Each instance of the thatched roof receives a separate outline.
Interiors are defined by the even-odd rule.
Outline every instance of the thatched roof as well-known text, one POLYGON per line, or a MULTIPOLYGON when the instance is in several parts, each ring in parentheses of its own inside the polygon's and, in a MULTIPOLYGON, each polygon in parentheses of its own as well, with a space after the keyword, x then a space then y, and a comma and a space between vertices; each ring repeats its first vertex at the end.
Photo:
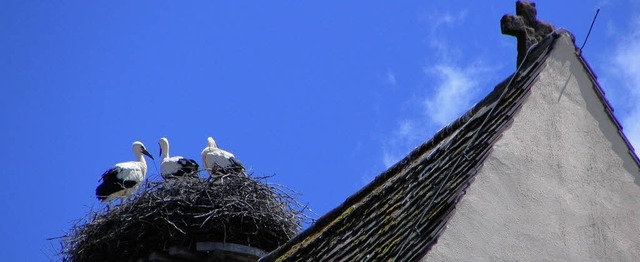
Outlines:
POLYGON ((152 253, 156 255, 177 248, 196 251, 196 245, 200 242, 213 242, 232 243, 256 248, 268 252, 273 250, 293 237, 300 230, 304 210, 282 186, 268 185, 259 181, 266 178, 253 178, 240 173, 232 173, 204 179, 198 176, 176 178, 155 182, 148 182, 141 187, 137 196, 112 207, 103 207, 98 211, 93 211, 80 223, 72 228, 70 233, 63 241, 63 249, 61 253, 64 260, 75 261, 116 261, 147 260, 152 253))

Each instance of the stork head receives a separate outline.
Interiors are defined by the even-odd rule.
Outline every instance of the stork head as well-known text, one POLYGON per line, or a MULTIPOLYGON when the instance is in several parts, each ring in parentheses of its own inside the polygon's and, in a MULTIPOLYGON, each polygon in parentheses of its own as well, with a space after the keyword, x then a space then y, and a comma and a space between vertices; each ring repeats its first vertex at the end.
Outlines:
POLYGON ((160 152, 159 156, 162 157, 168 157, 169 145, 168 139, 164 137, 162 137, 159 142, 160 152))
POLYGON ((218 148, 218 147, 215 141, 212 137, 208 137, 208 147, 217 148, 218 148))
POLYGON ((147 151, 145 147, 142 143, 143 142, 135 141, 132 146, 132 149, 135 154, 138 155, 144 154, 152 159, 154 159, 151 154, 147 151))

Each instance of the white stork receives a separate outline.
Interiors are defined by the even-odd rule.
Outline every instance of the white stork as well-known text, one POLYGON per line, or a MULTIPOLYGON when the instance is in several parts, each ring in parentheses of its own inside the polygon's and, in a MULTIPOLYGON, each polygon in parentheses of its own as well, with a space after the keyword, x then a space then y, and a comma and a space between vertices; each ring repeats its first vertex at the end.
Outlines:
POLYGON ((228 174, 228 170, 236 170, 244 172, 244 167, 242 163, 231 153, 226 151, 219 148, 218 147, 215 141, 212 137, 208 137, 208 146, 204 148, 201 154, 203 163, 205 167, 208 171, 210 175, 213 175, 218 169, 228 174))
POLYGON ((169 157, 169 144, 168 139, 163 137, 159 140, 160 150, 160 156, 162 157, 161 168, 161 176, 166 179, 166 178, 177 177, 181 177, 185 175, 193 174, 199 169, 199 165, 195 161, 191 159, 187 159, 181 156, 177 156, 169 157))
POLYGON ((132 149, 137 159, 133 161, 119 163, 105 172, 100 179, 102 182, 96 189, 96 197, 103 202, 106 202, 119 197, 121 199, 132 195, 137 190, 139 185, 144 179, 146 174, 147 168, 146 162, 143 154, 153 159, 142 143, 137 141, 132 144, 132 149))

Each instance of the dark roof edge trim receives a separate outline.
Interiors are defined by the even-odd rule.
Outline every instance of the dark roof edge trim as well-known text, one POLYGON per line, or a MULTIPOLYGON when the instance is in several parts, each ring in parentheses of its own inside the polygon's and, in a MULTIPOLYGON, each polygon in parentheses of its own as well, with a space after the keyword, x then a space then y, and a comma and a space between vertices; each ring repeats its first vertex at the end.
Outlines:
POLYGON ((581 63, 582 63, 587 73, 591 80, 594 84, 594 88, 598 96, 605 108, 606 113, 618 129, 618 132, 626 144, 628 148, 629 153, 636 163, 636 164, 640 170, 640 159, 635 151, 634 147, 630 142, 628 138, 623 131, 623 127, 613 112, 615 111, 612 106, 606 97, 604 91, 598 82, 597 77, 591 67, 582 55, 582 54, 576 45, 576 55, 581 63))

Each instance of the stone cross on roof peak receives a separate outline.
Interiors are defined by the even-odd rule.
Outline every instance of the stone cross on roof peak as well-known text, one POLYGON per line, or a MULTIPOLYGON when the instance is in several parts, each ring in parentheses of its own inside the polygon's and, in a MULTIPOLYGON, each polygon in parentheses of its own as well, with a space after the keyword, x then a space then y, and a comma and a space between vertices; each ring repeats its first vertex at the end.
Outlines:
POLYGON ((537 20, 537 12, 535 3, 524 1, 516 1, 516 16, 506 14, 500 19, 502 35, 503 34, 514 36, 517 38, 517 45, 518 53, 516 66, 518 67, 522 62, 529 47, 539 42, 547 35, 554 31, 554 26, 545 22, 537 20))

